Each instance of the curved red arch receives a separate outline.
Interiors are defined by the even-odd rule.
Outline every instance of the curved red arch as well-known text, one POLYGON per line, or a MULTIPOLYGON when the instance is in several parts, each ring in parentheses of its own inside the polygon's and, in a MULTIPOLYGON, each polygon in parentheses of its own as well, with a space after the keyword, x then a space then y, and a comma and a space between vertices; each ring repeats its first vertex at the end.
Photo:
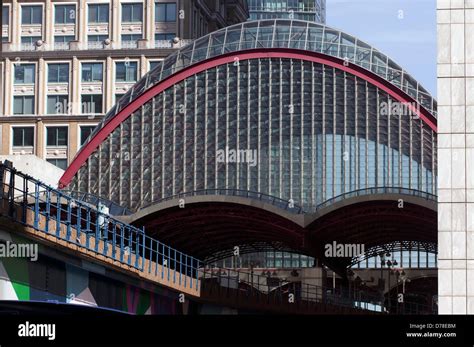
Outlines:
POLYGON ((399 102, 408 104, 411 111, 416 115, 435 132, 437 132, 437 121, 427 110, 421 107, 418 109, 412 105, 418 105, 417 101, 395 86, 381 77, 361 67, 338 58, 315 52, 303 51, 294 49, 276 48, 263 48, 239 52, 235 52, 204 60, 181 70, 161 81, 134 100, 108 121, 88 143, 80 150, 59 181, 59 187, 63 188, 69 184, 73 177, 97 147, 125 120, 136 110, 152 98, 173 85, 193 75, 214 67, 234 62, 237 57, 239 61, 263 58, 284 58, 309 61, 330 66, 352 74, 365 80, 387 93, 399 102))

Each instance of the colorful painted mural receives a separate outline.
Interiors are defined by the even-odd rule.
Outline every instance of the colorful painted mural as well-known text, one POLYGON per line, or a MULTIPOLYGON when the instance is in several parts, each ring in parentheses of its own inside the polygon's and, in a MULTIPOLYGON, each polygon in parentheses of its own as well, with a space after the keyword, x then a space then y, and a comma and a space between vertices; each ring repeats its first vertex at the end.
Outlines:
MULTIPOLYGON (((150 284, 148 288, 142 288, 110 278, 102 271, 94 272, 89 269, 75 265, 44 255, 41 245, 37 261, 22 257, 0 257, 0 300, 40 301, 47 302, 60 302, 81 305, 85 305, 117 310, 139 315, 152 314, 183 314, 183 304, 179 302, 179 294, 165 288, 161 288, 150 284)), ((11 233, 0 231, 0 243, 24 244, 32 242, 11 233)))

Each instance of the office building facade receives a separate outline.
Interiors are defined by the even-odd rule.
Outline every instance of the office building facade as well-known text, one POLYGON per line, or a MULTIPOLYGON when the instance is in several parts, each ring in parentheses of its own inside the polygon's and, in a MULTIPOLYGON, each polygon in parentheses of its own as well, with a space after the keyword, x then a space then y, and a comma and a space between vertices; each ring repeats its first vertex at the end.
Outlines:
POLYGON ((246 20, 248 16, 246 0, 205 1, 185 0, 138 0, 35 1, 3 1, 2 16, 2 58, 0 62, 0 97, 1 155, 34 154, 64 169, 108 110, 127 92, 130 87, 170 53, 199 37, 222 27, 246 20))
POLYGON ((474 177, 473 173, 474 165, 474 99, 473 95, 474 83, 474 3, 467 1, 446 1, 438 0, 438 69, 439 131, 438 153, 439 157, 438 213, 439 273, 438 281, 439 291, 439 313, 444 314, 474 314, 474 177))

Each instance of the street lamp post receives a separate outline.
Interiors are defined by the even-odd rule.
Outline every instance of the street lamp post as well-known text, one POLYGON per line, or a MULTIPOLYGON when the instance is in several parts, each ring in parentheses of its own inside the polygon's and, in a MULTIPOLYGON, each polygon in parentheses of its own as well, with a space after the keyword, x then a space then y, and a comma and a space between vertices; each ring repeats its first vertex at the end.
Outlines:
POLYGON ((390 253, 380 252, 379 256, 381 260, 381 271, 382 293, 382 302, 385 303, 385 286, 383 278, 383 268, 386 266, 388 269, 388 312, 390 312, 391 308, 391 299, 390 290, 391 272, 394 267, 399 264, 397 262, 390 253), (390 258, 392 259, 387 259, 390 258))

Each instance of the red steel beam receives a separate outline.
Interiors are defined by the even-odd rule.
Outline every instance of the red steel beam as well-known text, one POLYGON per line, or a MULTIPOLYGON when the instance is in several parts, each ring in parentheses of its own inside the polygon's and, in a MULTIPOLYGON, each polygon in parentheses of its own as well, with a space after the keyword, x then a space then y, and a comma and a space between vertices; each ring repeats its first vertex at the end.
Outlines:
POLYGON ((354 75, 363 79, 387 93, 397 101, 408 105, 411 111, 415 114, 429 127, 437 133, 437 120, 426 109, 414 107, 414 103, 420 104, 399 88, 377 75, 357 65, 347 62, 342 59, 326 55, 321 53, 282 48, 262 48, 239 52, 235 52, 204 60, 188 67, 166 78, 146 91, 134 100, 108 121, 88 143, 84 145, 60 179, 59 185, 61 189, 67 186, 80 168, 95 150, 116 128, 139 108, 151 99, 165 90, 189 77, 217 66, 232 63, 237 59, 241 61, 265 58, 282 58, 308 61, 330 66, 354 75))

